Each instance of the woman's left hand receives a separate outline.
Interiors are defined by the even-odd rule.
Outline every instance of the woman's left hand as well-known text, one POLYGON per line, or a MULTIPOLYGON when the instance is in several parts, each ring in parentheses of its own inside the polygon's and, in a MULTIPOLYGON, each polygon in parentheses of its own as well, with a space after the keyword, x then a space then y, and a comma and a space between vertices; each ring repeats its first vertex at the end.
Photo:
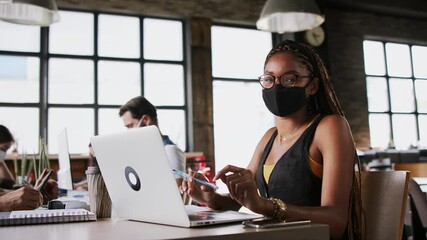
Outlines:
POLYGON ((44 196, 43 194, 44 200, 44 202, 46 202, 50 200, 57 199, 59 196, 59 188, 58 184, 55 180, 51 179, 50 178, 46 184, 45 183, 44 189, 48 196, 44 196))
POLYGON ((228 165, 217 173, 213 180, 221 179, 227 186, 231 197, 240 204, 245 207, 255 212, 260 212, 261 209, 259 209, 262 205, 262 199, 259 195, 257 189, 254 176, 252 171, 244 168, 240 168, 232 165, 228 165))
MULTIPOLYGON (((58 185, 56 181, 52 179, 48 179, 48 180, 41 191, 43 196, 43 204, 47 204, 47 202, 53 199, 57 199, 59 195, 59 189, 58 185)), ((35 184, 35 187, 40 186, 38 185, 42 184, 44 178, 46 178, 51 170, 47 169, 44 169, 42 173, 38 179, 35 184)))

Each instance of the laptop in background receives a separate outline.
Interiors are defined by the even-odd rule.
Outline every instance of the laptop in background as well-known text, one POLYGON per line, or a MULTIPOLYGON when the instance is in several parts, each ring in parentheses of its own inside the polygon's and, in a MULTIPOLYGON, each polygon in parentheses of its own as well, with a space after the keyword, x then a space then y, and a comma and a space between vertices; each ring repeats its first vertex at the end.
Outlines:
POLYGON ((121 132, 91 137, 91 143, 94 151, 108 191, 112 201, 113 210, 118 217, 140 221, 184 227, 191 227, 232 222, 237 222, 261 217, 261 215, 230 211, 221 212, 199 207, 192 205, 184 205, 175 180, 172 169, 169 164, 159 130, 156 126, 148 126, 143 128, 131 129, 121 132))
POLYGON ((60 133, 58 136, 58 155, 59 169, 57 173, 58 179, 58 185, 60 189, 73 190, 72 173, 71 167, 71 163, 68 144, 67 130, 65 127, 60 133))

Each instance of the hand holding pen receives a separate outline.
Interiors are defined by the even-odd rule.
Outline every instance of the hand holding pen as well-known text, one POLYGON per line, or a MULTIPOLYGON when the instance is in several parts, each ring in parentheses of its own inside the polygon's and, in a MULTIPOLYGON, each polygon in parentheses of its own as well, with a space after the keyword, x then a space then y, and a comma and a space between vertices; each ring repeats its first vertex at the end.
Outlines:
MULTIPOLYGON (((2 211, 28 210, 32 210, 37 208, 41 206, 43 197, 39 192, 32 188, 32 186, 26 187, 22 187, 16 190, 11 191, 6 193, 7 194, 2 195, 2 211)), ((24 185, 25 186, 25 182, 24 185)))
MULTIPOLYGON (((181 176, 185 176, 184 179, 179 187, 180 194, 188 194, 192 200, 200 204, 203 204, 207 206, 216 209, 209 203, 219 194, 215 192, 218 186, 208 182, 206 177, 202 173, 193 171, 189 169, 187 174, 180 174, 181 176)), ((179 174, 178 171, 174 170, 175 173, 179 174)))
POLYGON ((199 183, 214 189, 217 190, 218 188, 219 187, 215 185, 204 180, 197 178, 191 176, 186 173, 183 172, 175 169, 172 169, 174 173, 175 173, 181 176, 182 177, 184 177, 187 181, 191 179, 199 183))

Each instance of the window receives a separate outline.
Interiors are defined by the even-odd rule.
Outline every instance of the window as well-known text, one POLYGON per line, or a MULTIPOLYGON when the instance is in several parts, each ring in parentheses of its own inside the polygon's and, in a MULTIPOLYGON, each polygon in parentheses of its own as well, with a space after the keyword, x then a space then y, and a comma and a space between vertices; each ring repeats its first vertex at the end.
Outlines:
MULTIPOLYGON (((267 110, 262 99, 262 89, 257 79, 263 72, 263 66, 266 55, 272 47, 272 37, 270 33, 262 32, 258 30, 224 26, 212 26, 212 54, 214 123, 215 165, 217 171, 229 164, 241 167, 247 167, 257 143, 268 128, 274 125, 274 116, 267 110)), ((217 182, 220 187, 220 191, 227 191, 226 187, 217 182)))
POLYGON ((38 153, 38 137, 46 138, 50 153, 57 153, 58 136, 63 127, 67 128, 71 153, 87 153, 90 136, 120 131, 125 129, 118 113, 118 108, 131 98, 142 94, 158 108, 159 126, 163 134, 168 135, 183 150, 187 150, 187 128, 186 69, 185 65, 183 24, 181 20, 153 18, 147 18, 142 16, 60 10, 61 21, 45 28, 0 22, 0 123, 8 127, 16 138, 19 152, 38 153))
POLYGON ((427 121, 427 96, 424 94, 427 90, 427 68, 425 64, 427 60, 427 46, 421 46, 397 43, 365 40, 363 44, 364 48, 364 55, 368 102, 370 134, 372 147, 385 148, 393 146, 399 149, 407 149, 411 147, 427 147, 427 121))

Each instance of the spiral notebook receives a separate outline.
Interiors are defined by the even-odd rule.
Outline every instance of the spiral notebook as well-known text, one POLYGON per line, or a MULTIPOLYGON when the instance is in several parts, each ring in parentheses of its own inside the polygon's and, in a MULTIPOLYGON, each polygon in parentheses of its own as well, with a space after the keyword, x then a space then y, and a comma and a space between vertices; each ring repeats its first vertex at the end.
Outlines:
POLYGON ((93 213, 84 209, 50 209, 52 210, 44 209, 41 210, 37 209, 36 210, 24 211, 24 210, 8 212, 0 212, 0 226, 18 225, 39 224, 62 223, 75 222, 96 221, 96 214, 93 213))

